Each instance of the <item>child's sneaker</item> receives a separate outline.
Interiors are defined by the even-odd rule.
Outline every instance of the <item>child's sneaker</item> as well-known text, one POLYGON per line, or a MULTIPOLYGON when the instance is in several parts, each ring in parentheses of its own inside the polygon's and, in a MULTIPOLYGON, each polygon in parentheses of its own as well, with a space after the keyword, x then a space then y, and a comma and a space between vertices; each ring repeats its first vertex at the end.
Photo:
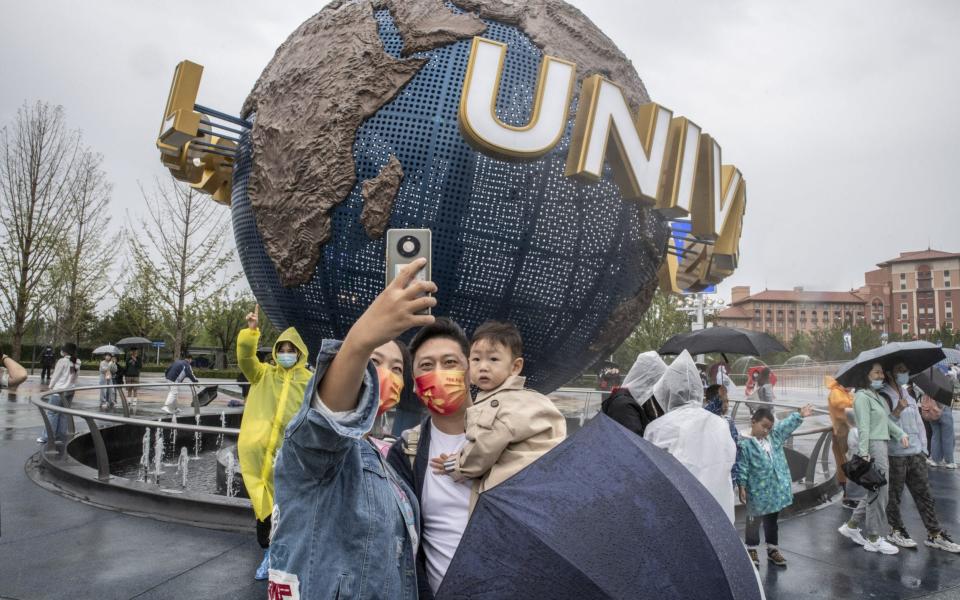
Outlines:
POLYGON ((903 548, 916 548, 917 544, 914 540, 913 541, 905 530, 894 530, 891 535, 887 536, 887 540, 893 544, 903 548))
POLYGON ((866 540, 863 548, 868 552, 872 552, 890 555, 896 555, 900 550, 895 546, 886 541, 883 537, 878 537, 875 541, 866 540))
POLYGON ((863 537, 860 530, 852 528, 845 522, 838 530, 838 533, 860 545, 863 546, 867 543, 866 539, 863 537))
POLYGON ((942 531, 935 536, 929 536, 925 542, 927 546, 944 550, 953 553, 960 553, 960 544, 953 542, 946 532, 942 531))
POLYGON ((788 564, 785 558, 780 552, 777 548, 768 550, 767 557, 768 555, 768 561, 777 566, 784 567, 788 564))
POLYGON ((759 569, 760 563, 758 554, 757 550, 753 549, 748 549, 748 553, 755 567, 755 568, 759 569))

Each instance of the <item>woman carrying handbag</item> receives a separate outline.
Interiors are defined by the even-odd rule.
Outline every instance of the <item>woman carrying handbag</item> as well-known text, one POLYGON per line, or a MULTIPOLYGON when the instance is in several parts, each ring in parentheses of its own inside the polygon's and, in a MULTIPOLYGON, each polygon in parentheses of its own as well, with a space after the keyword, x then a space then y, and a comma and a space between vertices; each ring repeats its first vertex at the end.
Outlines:
MULTIPOLYGON (((868 461, 872 458, 877 469, 885 475, 889 472, 887 444, 891 440, 899 440, 902 447, 909 448, 909 438, 889 417, 892 408, 879 392, 885 385, 883 368, 880 363, 874 363, 863 381, 863 386, 855 395, 854 405, 859 431, 859 446, 856 454, 868 461)), ((888 486, 884 485, 871 492, 860 501, 851 518, 838 529, 839 533, 864 547, 865 551, 892 555, 898 553, 898 548, 884 539, 890 531, 886 514, 888 499, 888 486)))

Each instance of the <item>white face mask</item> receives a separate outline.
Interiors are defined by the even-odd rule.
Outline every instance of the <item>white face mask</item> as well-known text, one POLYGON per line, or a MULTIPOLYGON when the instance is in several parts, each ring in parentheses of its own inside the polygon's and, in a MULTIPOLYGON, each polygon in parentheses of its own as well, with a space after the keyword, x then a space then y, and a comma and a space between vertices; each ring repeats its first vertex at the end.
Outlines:
POLYGON ((896 376, 896 381, 900 386, 906 385, 909 381, 910 377, 909 373, 897 373, 896 376))
POLYGON ((879 390, 883 388, 884 384, 883 380, 871 380, 870 385, 871 383, 871 388, 875 390, 879 390))
POLYGON ((277 353, 277 361, 280 366, 286 368, 290 368, 294 366, 297 362, 298 357, 297 353, 277 353))

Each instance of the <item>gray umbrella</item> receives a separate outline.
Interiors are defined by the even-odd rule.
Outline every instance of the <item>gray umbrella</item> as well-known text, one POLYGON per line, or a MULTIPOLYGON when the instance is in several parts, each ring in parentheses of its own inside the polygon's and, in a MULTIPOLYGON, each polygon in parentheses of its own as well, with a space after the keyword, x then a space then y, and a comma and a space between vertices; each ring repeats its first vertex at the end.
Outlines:
POLYGON ((874 363, 881 363, 885 369, 889 369, 899 362, 903 362, 907 367, 911 375, 917 374, 934 365, 945 358, 941 348, 929 342, 923 341, 912 342, 894 342, 875 348, 861 352, 855 359, 842 366, 836 375, 836 380, 842 385, 849 387, 860 387, 862 381, 874 363))
POLYGON ((940 363, 943 364, 949 365, 952 364, 960 364, 960 350, 952 348, 942 348, 946 358, 940 363))
POLYGON ((140 337, 128 337, 122 339, 116 343, 116 346, 122 347, 151 345, 152 341, 146 338, 140 337))
POLYGON ((108 344, 99 347, 93 350, 92 354, 96 355, 99 354, 107 354, 116 355, 123 354, 123 350, 113 345, 108 344))
POLYGON ((925 393, 933 398, 938 402, 945 405, 950 405, 952 401, 953 397, 954 388, 952 380, 935 367, 931 367, 913 377, 913 382, 917 384, 925 393))

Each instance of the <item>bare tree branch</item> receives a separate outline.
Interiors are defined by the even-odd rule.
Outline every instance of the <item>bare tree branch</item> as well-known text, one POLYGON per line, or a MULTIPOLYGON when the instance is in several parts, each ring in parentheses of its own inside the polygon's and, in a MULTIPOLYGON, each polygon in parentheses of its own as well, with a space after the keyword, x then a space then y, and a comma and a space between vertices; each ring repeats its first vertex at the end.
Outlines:
POLYGON ((0 235, 5 241, 0 250, 0 288, 3 300, 0 310, 12 331, 12 355, 19 360, 27 316, 34 308, 41 282, 56 259, 63 240, 73 223, 74 214, 70 207, 76 178, 80 141, 79 132, 67 130, 62 107, 37 102, 20 108, 13 123, 0 130, 0 235))
POLYGON ((156 182, 155 190, 149 192, 141 187, 148 209, 148 216, 140 221, 138 229, 128 233, 133 260, 138 269, 151 272, 153 276, 145 284, 160 313, 162 326, 171 339, 174 355, 179 356, 199 329, 203 307, 212 298, 222 295, 240 277, 239 273, 227 274, 226 270, 232 260, 232 254, 224 244, 229 238, 229 221, 215 203, 190 187, 171 179, 166 183, 156 182))

